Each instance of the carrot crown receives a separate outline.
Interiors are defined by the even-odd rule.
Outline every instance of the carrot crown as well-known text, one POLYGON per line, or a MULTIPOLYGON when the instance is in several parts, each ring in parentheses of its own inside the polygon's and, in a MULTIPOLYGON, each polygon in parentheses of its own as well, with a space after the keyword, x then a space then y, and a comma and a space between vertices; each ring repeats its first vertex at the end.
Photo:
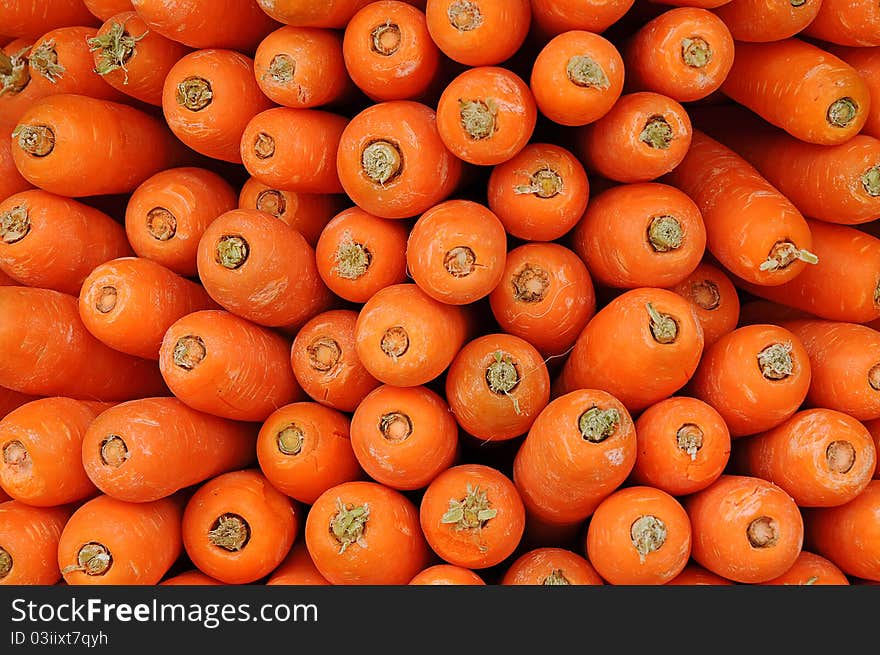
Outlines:
POLYGON ((540 168, 531 175, 529 184, 514 186, 514 193, 519 195, 526 194, 530 194, 542 199, 551 199, 563 191, 563 180, 559 173, 548 165, 543 166, 545 167, 540 168))
POLYGON ((588 56, 584 55, 576 55, 571 57, 567 63, 566 72, 568 79, 577 86, 582 87, 590 87, 602 90, 609 88, 610 82, 604 70, 599 63, 588 56))
POLYGON ((550 277, 547 271, 539 267, 534 267, 529 264, 525 264, 515 275, 512 281, 514 289, 514 299, 527 303, 540 302, 545 297, 550 284, 550 277))
POLYGON ((25 47, 11 56, 0 50, 0 96, 7 94, 17 94, 25 88, 30 80, 29 63, 26 54, 30 48, 25 47))
POLYGON ((644 562, 648 555, 662 547, 665 542, 667 535, 667 528, 663 521, 657 517, 652 515, 644 515, 635 520, 631 526, 631 540, 639 555, 640 561, 644 562))
POLYGON ((478 5, 474 2, 470 0, 458 0, 452 3, 447 10, 447 16, 451 25, 461 32, 471 31, 478 28, 483 22, 482 15, 478 5))
POLYGON ((389 20, 385 23, 375 27, 371 34, 371 47, 373 51, 382 56, 390 56, 397 52, 401 44, 402 38, 399 26, 389 20))
POLYGON ((678 323, 671 315, 659 313, 650 302, 646 306, 650 319, 650 329, 653 337, 659 344, 669 344, 674 342, 678 336, 678 323))
POLYGON ((660 115, 656 115, 649 118, 639 136, 640 141, 646 144, 651 148, 664 150, 669 148, 674 138, 674 132, 666 119, 660 115))
POLYGON ((296 69, 296 60, 284 53, 279 53, 272 58, 266 72, 263 76, 264 80, 268 75, 272 80, 281 84, 286 84, 292 81, 294 77, 296 69))
POLYGON ((220 548, 233 552, 237 552, 243 549, 249 540, 250 536, 250 528, 246 520, 237 514, 224 514, 218 517, 208 534, 209 542, 220 548))
POLYGON ((109 30, 104 34, 88 39, 88 44, 91 52, 100 51, 98 63, 95 68, 95 72, 102 76, 120 68, 125 72, 123 84, 128 84, 128 72, 126 64, 135 53, 137 42, 146 37, 150 30, 147 30, 139 36, 135 37, 128 33, 122 23, 113 22, 109 30))
POLYGON ((876 197, 880 196, 880 164, 877 164, 867 170, 861 177, 862 184, 866 192, 872 197, 876 197))
POLYGON ((349 546, 356 543, 363 548, 367 547, 364 536, 370 515, 369 505, 365 503, 359 506, 347 505, 337 498, 336 503, 337 512, 330 521, 330 531, 340 545, 339 555, 343 553, 349 546))
POLYGON ((571 584, 569 580, 565 577, 562 569, 555 569, 545 578, 544 578, 541 584, 546 586, 567 585, 571 584))
POLYGON ((30 52, 29 63, 31 71, 36 71, 52 83, 56 83, 63 75, 65 71, 64 66, 59 63, 56 48, 56 44, 54 39, 49 39, 41 43, 30 52))
POLYGON ((95 542, 88 542, 81 547, 77 554, 77 563, 66 567, 62 570, 62 574, 65 574, 76 571, 80 571, 89 576, 103 575, 110 569, 113 563, 112 553, 102 544, 95 542))
POLYGON ((354 241, 350 233, 345 232, 334 254, 335 264, 333 271, 344 279, 355 280, 366 274, 372 262, 372 253, 365 245, 354 241))
POLYGON ((167 209, 163 207, 156 207, 147 212, 146 224, 147 230, 153 238, 159 241, 167 241, 176 235, 177 223, 176 217, 167 209))
POLYGON ((758 363, 765 378, 772 380, 780 380, 790 376, 793 372, 793 358, 791 355, 793 348, 792 342, 772 344, 758 353, 758 363))
POLYGON ((13 131, 12 136, 17 139, 18 146, 24 151, 36 157, 42 157, 51 153, 54 148, 55 142, 55 136, 54 132, 50 127, 43 125, 18 125, 13 131))
POLYGON ((695 424, 689 423, 681 426, 677 432, 676 437, 678 448, 684 452, 690 457, 692 461, 696 461, 697 453, 702 448, 704 434, 701 428, 695 424))
POLYGON ((278 432, 276 438, 277 447, 280 452, 286 455, 297 455, 302 451, 305 435, 301 427, 294 423, 290 423, 278 432))
POLYGON ((696 68, 701 68, 706 66, 711 60, 713 53, 710 45, 704 38, 697 36, 683 39, 681 43, 681 55, 683 60, 689 67, 696 68))
POLYGON ((26 206, 18 205, 0 214, 0 236, 4 243, 11 244, 15 243, 21 240, 29 233, 30 227, 30 222, 28 212, 26 206))
POLYGON ((307 353, 309 358, 310 366, 314 369, 321 372, 326 372, 332 370, 339 361, 342 355, 342 351, 337 341, 329 336, 321 336, 312 341, 307 348, 307 353))
POLYGON ((362 169, 368 178, 380 185, 384 185, 396 177, 400 172, 403 166, 403 157, 399 147, 390 141, 384 140, 377 140, 366 147, 363 151, 361 157, 362 169))
POLYGON ((620 413, 616 408, 612 408, 604 410, 594 406, 579 416, 578 423, 579 432, 584 440, 594 443, 600 443, 613 435, 620 422, 620 413))
POLYGON ((459 107, 461 124, 465 132, 474 140, 482 140, 490 137, 495 133, 497 128, 496 124, 498 108, 494 100, 488 98, 484 100, 459 100, 459 107))
POLYGON ((204 78, 192 76, 185 79, 178 84, 176 92, 176 99, 177 103, 192 111, 199 111, 204 109, 211 104, 213 97, 213 92, 210 82, 204 78))
POLYGON ((497 510, 492 508, 486 492, 477 487, 472 487, 469 482, 466 487, 466 496, 461 499, 449 499, 449 510, 441 518, 441 523, 454 526, 456 530, 479 530, 485 527, 488 521, 497 516, 497 510))
POLYGON ((13 565, 13 559, 10 553, 0 546, 0 580, 8 576, 12 569, 13 565))

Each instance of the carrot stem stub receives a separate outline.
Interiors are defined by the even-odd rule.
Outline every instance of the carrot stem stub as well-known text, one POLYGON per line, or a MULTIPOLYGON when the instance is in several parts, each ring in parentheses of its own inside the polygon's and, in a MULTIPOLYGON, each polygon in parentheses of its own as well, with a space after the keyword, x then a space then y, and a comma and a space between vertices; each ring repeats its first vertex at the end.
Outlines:
POLYGON ((201 111, 210 105, 213 99, 213 93, 211 83, 204 78, 192 76, 184 79, 178 84, 176 92, 176 99, 179 104, 194 112, 201 111))
POLYGON ((101 51, 95 70, 99 75, 104 75, 121 68, 125 73, 125 83, 128 83, 128 73, 126 65, 134 53, 137 42, 147 36, 149 30, 144 31, 140 36, 134 36, 128 33, 122 23, 114 22, 108 31, 104 34, 90 38, 87 42, 89 46, 90 52, 101 51))
POLYGON ((98 576, 106 574, 113 565, 113 558, 111 553, 107 547, 100 543, 94 542, 90 542, 83 545, 79 550, 77 554, 77 564, 68 566, 63 569, 61 573, 65 574, 76 571, 80 571, 89 576, 98 576))
POLYGON ((358 505, 346 505, 338 498, 336 504, 337 512, 332 518, 330 524, 330 530, 336 540, 340 545, 339 554, 343 553, 352 544, 357 544, 365 548, 364 534, 370 517, 368 504, 358 505))
POLYGON ((55 144, 55 133, 50 127, 43 125, 31 125, 23 124, 16 127, 11 135, 18 140, 19 147, 24 151, 35 157, 44 157, 48 155, 53 151, 55 144))
POLYGON ((249 540, 251 532, 250 527, 245 519, 235 514, 223 514, 217 518, 208 535, 209 542, 217 547, 232 552, 237 552, 243 549, 249 540))

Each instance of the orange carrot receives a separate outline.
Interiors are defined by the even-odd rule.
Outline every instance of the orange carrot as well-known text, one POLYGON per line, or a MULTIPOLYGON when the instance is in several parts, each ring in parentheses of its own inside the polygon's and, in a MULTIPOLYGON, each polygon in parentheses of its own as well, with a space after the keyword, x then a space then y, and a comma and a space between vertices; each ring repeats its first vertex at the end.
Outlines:
POLYGON ((735 583, 705 569, 699 565, 691 562, 684 568, 680 574, 665 584, 678 586, 687 585, 733 585, 735 583))
POLYGON ((289 25, 328 28, 343 28, 359 9, 370 3, 373 0, 325 0, 317 4, 312 0, 256 0, 263 11, 276 20, 289 25))
POLYGON ((0 418, 4 417, 14 410, 29 402, 37 399, 37 397, 28 394, 24 394, 4 387, 0 387, 0 418))
POLYGON ((272 573, 266 582, 267 585, 331 585, 320 573, 312 560, 304 540, 301 540, 294 544, 286 558, 272 573))
POLYGON ((72 25, 93 25, 97 23, 95 17, 90 13, 83 0, 40 0, 39 2, 29 1, 22 1, 4 2, 0 9, 0 22, 4 34, 14 37, 22 37, 37 38, 52 29, 72 25))
POLYGON ((528 551, 518 557, 505 571, 501 581, 501 585, 600 585, 605 583, 589 562, 581 556, 569 550, 555 547, 543 547, 528 551))
POLYGON ((159 585, 178 586, 191 586, 222 585, 222 582, 216 580, 196 569, 192 569, 165 579, 159 585))
POLYGON ((828 51, 840 58, 856 69, 869 89, 871 101, 867 114, 867 119, 861 133, 880 139, 880 47, 856 47, 836 46, 828 45, 828 51))
POLYGON ((416 574, 408 584, 411 585, 485 585, 486 583, 474 572, 470 569, 446 564, 439 564, 427 568, 416 574))
POLYGON ((89 12, 101 20, 106 21, 115 15, 123 12, 133 10, 132 0, 82 0, 89 12))
POLYGON ((766 42, 782 40, 796 35, 804 30, 816 17, 820 10, 823 0, 732 0, 714 9, 714 13, 724 21, 734 39, 741 41, 756 42, 766 42))
POLYGON ((540 33, 554 35, 574 30, 584 30, 597 33, 602 32, 623 17, 634 4, 634 0, 613 0, 609 1, 589 0, 531 0, 533 19, 540 33))
POLYGON ((225 472, 248 466, 254 462, 255 426, 231 421, 193 410, 175 398, 143 398, 116 405, 102 412, 89 426, 82 443, 81 459, 90 479, 103 493, 128 502, 148 502, 169 496, 181 489, 196 484, 225 472))
POLYGON ((804 30, 804 34, 810 37, 831 43, 848 46, 880 46, 880 7, 869 0, 859 0, 842 2, 838 0, 823 0, 816 17, 804 30))
POLYGON ((701 263, 690 275, 671 289, 689 302, 703 330, 705 347, 709 346, 723 336, 737 327, 740 314, 740 301, 733 283, 723 270, 711 264, 701 263))
POLYGON ((845 574, 831 561, 819 555, 805 551, 801 551, 794 565, 787 571, 780 576, 761 584, 768 585, 850 585, 849 581, 845 574))
POLYGON ((18 193, 32 188, 31 184, 23 178, 16 168, 12 153, 12 142, 8 139, 0 139, 0 202, 4 201, 11 196, 18 193))
POLYGON ((46 507, 33 507, 17 501, 0 502, 0 585, 53 585, 60 579, 61 574, 57 561, 57 554, 59 539, 65 524, 71 513, 70 506, 46 507))
POLYGON ((132 254, 121 225, 103 212, 71 199, 40 190, 30 190, 13 195, 0 204, 0 268, 12 278, 22 284, 55 290, 78 296, 84 280, 95 267, 110 260, 132 254))
POLYGON ((427 0, 426 9, 427 27, 434 42, 450 59, 470 67, 497 65, 509 59, 519 50, 526 38, 531 22, 531 11, 528 0, 427 0))

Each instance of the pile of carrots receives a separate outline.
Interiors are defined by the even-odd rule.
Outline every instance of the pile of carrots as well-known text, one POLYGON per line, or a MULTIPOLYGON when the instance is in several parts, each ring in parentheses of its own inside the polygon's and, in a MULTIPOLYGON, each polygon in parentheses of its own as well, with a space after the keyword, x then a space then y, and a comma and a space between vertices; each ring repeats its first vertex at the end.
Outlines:
POLYGON ((880 5, 866 0, 4 0, 0 13, 0 584, 373 584, 619 584, 876 584, 880 576, 880 5))

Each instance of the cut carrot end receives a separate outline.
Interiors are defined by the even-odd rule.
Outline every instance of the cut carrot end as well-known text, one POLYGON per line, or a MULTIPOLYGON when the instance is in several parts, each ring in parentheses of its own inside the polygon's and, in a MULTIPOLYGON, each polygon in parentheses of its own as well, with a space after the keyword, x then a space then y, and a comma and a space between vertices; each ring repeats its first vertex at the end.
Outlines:
POLYGON ((281 53, 273 57, 267 69, 266 75, 270 76, 272 80, 281 84, 286 84, 292 82, 296 71, 296 60, 286 54, 281 53))
POLYGON ((507 394, 515 389, 520 382, 520 378, 516 364, 509 355, 498 350, 494 355, 494 358, 487 368, 485 374, 485 378, 490 391, 498 395, 502 395, 507 394))
POLYGON ((137 42, 142 39, 148 34, 149 29, 136 38, 126 31, 122 23, 114 22, 105 34, 88 39, 90 51, 100 51, 98 63, 95 68, 95 72, 102 76, 119 69, 123 70, 125 74, 123 84, 128 84, 128 71, 126 65, 135 53, 137 42))
POLYGON ((399 443, 404 441, 410 437, 413 431, 413 424, 411 418, 407 415, 401 412, 390 412, 381 416, 379 421, 378 428, 385 440, 394 443, 399 443))
POLYGON ((407 352, 410 344, 408 334, 404 328, 400 326, 394 326, 385 331, 382 337, 380 344, 381 350, 388 356, 395 360, 407 352))
POLYGON ((590 57, 585 55, 574 55, 568 61, 566 67, 566 73, 569 80, 577 86, 587 88, 597 88, 603 90, 609 88, 610 83, 606 73, 600 64, 590 57))
POLYGON ((759 266, 759 270, 769 272, 784 269, 796 261, 803 261, 806 263, 814 264, 818 263, 818 257, 814 254, 806 250, 800 249, 793 243, 789 241, 778 241, 771 249, 767 259, 759 266))
POLYGON ((176 100, 178 104, 192 111, 201 111, 211 104, 213 97, 212 87, 209 81, 203 78, 193 76, 185 79, 178 84, 176 92, 176 100))
POLYGON ((693 68, 703 68, 711 61, 713 53, 711 47, 707 41, 701 37, 697 36, 683 39, 681 43, 681 56, 686 65, 693 68))
POLYGON ((474 2, 470 0, 458 0, 450 5, 447 11, 447 16, 451 25, 459 31, 464 32, 471 31, 478 28, 483 22, 483 18, 478 5, 474 2))
POLYGON ((53 131, 50 127, 43 125, 18 125, 13 132, 12 136, 17 139, 17 143, 20 149, 36 157, 44 157, 51 153, 54 148, 55 142, 55 135, 53 131))
POLYGON ((671 315, 659 313, 650 302, 645 305, 650 318, 650 329, 653 339, 661 344, 670 344, 676 342, 678 335, 678 323, 671 315))
POLYGON ((10 553, 2 547, 0 547, 0 580, 1 580, 8 576, 12 570, 13 564, 13 559, 10 553))
POLYGON ((29 232, 31 226, 28 211, 25 206, 18 205, 0 214, 0 237, 5 244, 13 244, 18 242, 25 238, 29 232))
POLYGON ((80 571, 89 576, 96 576, 105 574, 111 568, 113 561, 112 555, 108 549, 102 544, 95 542, 89 542, 81 547, 77 555, 77 564, 66 567, 62 572, 67 573, 74 571, 80 571))
POLYGON ((219 548, 232 552, 241 551, 248 543, 250 536, 250 528, 246 520, 239 515, 228 513, 218 517, 208 534, 208 539, 211 544, 219 548))
POLYGON ((342 353, 341 349, 337 341, 330 337, 325 336, 314 339, 307 347, 307 351, 310 366, 314 369, 321 372, 326 372, 332 370, 338 363, 341 357, 342 353))
POLYGON ((497 510, 492 508, 486 492, 467 483, 466 494, 462 499, 449 499, 449 508, 441 518, 441 523, 452 526, 457 530, 467 530, 478 531, 484 528, 490 520, 497 516, 497 510))
POLYGON ((65 69, 63 65, 59 64, 57 52, 55 49, 56 44, 53 38, 43 42, 31 51, 29 58, 29 67, 32 72, 37 72, 53 84, 64 75, 65 69))
POLYGON ((762 516, 750 522, 747 528, 747 537, 752 547, 759 548, 764 548, 771 547, 777 543, 778 539, 778 529, 777 522, 770 517, 762 516))
POLYGON ((403 167, 403 159, 402 154, 398 146, 386 140, 378 140, 367 146, 363 151, 361 157, 362 169, 369 179, 378 184, 384 185, 399 175, 403 167))
POLYGON ((850 471, 854 465, 856 460, 856 451, 851 442, 843 440, 831 442, 826 449, 826 462, 829 469, 835 473, 844 474, 850 471))
POLYGON ((367 547, 363 539, 369 518, 369 508, 368 504, 357 506, 343 504, 341 500, 337 499, 336 504, 337 512, 330 521, 330 532, 340 545, 339 555, 343 553, 351 544, 357 544, 363 547, 367 547))
POLYGON ((549 273, 540 267, 536 267, 526 264, 521 270, 517 272, 513 278, 512 282, 514 289, 514 299, 518 301, 529 303, 534 303, 542 301, 545 297, 550 285, 550 278, 549 273))
POLYGON ((397 52, 402 42, 402 37, 400 29, 398 25, 390 22, 389 21, 374 28, 371 34, 371 46, 373 51, 378 54, 384 56, 390 56, 397 52))
POLYGON ((231 270, 239 268, 247 261, 249 254, 249 244, 244 238, 238 235, 224 235, 217 241, 216 250, 215 261, 224 267, 231 270))
POLYGON ((866 171, 861 177, 861 182, 866 192, 872 197, 880 197, 880 164, 877 164, 866 171))
POLYGON ((30 48, 26 47, 11 56, 0 50, 0 97, 6 94, 14 95, 21 92, 30 82, 29 63, 26 55, 30 48))
POLYGON ((561 569, 554 569, 548 576, 541 581, 541 584, 545 586, 570 585, 570 581, 564 576, 564 571, 561 569))
POLYGON ((793 345, 790 342, 782 344, 773 344, 758 353, 757 360, 762 373, 764 377, 770 380, 780 380, 788 377, 793 374, 794 367, 794 363, 792 355, 793 345))
POLYGON ((562 178, 558 172, 549 167, 545 167, 536 171, 532 174, 528 185, 519 185, 514 187, 514 194, 530 194, 542 199, 550 199, 562 192, 564 186, 562 178))
POLYGON ((159 241, 166 241, 172 238, 176 233, 177 224, 176 217, 167 209, 163 207, 155 207, 148 212, 146 216, 146 228, 149 234, 155 239, 159 241))
POLYGON ((188 370, 195 369, 207 355, 206 347, 203 340, 199 336, 189 335, 180 338, 175 345, 173 353, 173 362, 179 367, 188 370))
POLYGON ((790 0, 790 5, 795 8, 804 6, 807 4, 807 0, 790 0))
POLYGON ((3 450, 3 460, 4 464, 20 472, 29 466, 31 460, 26 446, 20 440, 13 440, 5 444, 3 450))
POLYGON ((649 243, 656 252, 668 252, 680 248, 684 240, 684 231, 679 221, 674 216, 668 215, 664 215, 653 218, 649 226, 647 235, 649 243))
POLYGON ((355 280, 367 273, 372 261, 372 252, 362 244, 354 241, 347 233, 340 243, 335 253, 335 259, 336 263, 333 270, 339 277, 350 280, 355 280))
POLYGON ((480 140, 489 138, 495 133, 497 128, 496 124, 497 108, 493 100, 463 100, 459 102, 459 109, 461 126, 467 135, 474 140, 480 140))
POLYGON ((880 363, 876 363, 869 371, 868 374, 868 379, 869 385, 872 389, 880 391, 880 363))
POLYGON ((705 280, 693 283, 690 288, 690 298, 692 302, 704 310, 711 311, 716 309, 720 306, 721 300, 721 296, 720 291, 716 283, 710 280, 705 280))
POLYGON ((676 434, 676 441, 678 448, 689 456, 693 462, 696 460, 698 451, 702 448, 703 442, 704 434, 701 428, 695 424, 689 423, 681 426, 676 434))
POLYGON ((631 539, 632 543, 639 555, 640 561, 644 562, 649 554, 658 550, 662 547, 666 540, 667 536, 667 529, 663 521, 657 517, 652 515, 643 515, 634 521, 631 525, 631 539))
POLYGON ((613 435, 620 421, 620 414, 618 410, 614 408, 604 410, 594 407, 580 415, 578 422, 578 430, 584 440, 594 443, 600 443, 613 435))
POLYGON ((476 266, 476 255, 472 249, 466 246, 458 246, 448 251, 444 257, 444 267, 449 274, 456 278, 461 278, 466 277, 473 273, 476 266))
POLYGON ((95 307, 98 312, 106 314, 112 311, 116 306, 118 295, 117 289, 111 285, 102 287, 99 295, 95 302, 95 307))
POLYGON ((837 100, 829 106, 827 113, 827 120, 833 126, 842 128, 846 128, 854 121, 858 114, 858 106, 852 98, 845 97, 837 100))
POLYGON ((301 427, 294 423, 290 423, 279 431, 276 436, 276 444, 279 451, 283 454, 291 456, 298 455, 302 450, 304 444, 305 434, 301 427))
POLYGON ((275 152, 275 140, 271 135, 265 132, 260 132, 255 138, 253 148, 254 153, 258 159, 268 159, 274 156, 275 152))
POLYGON ((664 117, 657 115, 648 119, 639 137, 640 141, 646 144, 651 148, 664 150, 669 148, 674 138, 674 133, 672 128, 664 117))
POLYGON ((126 462, 130 455, 127 445, 123 439, 118 435, 113 434, 104 439, 101 445, 100 454, 102 462, 107 465, 116 468, 120 467, 126 462))
POLYGON ((257 210, 267 213, 277 218, 283 216, 286 210, 286 199, 281 191, 272 189, 268 189, 260 192, 257 197, 255 205, 257 210))

